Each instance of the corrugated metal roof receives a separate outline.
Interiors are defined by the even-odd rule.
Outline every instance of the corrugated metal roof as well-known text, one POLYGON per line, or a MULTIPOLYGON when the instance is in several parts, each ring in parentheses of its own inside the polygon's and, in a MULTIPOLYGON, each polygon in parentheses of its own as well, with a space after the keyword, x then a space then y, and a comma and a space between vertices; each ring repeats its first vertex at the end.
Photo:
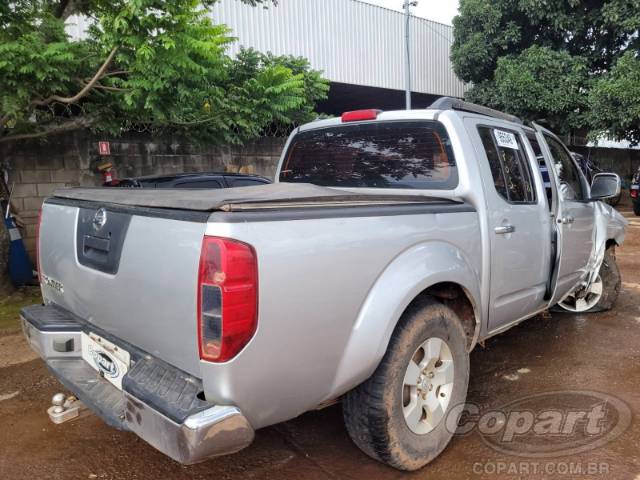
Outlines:
MULTIPOLYGON (((221 0, 212 8, 212 17, 216 23, 224 23, 233 30, 233 36, 240 38, 232 47, 232 53, 236 53, 243 46, 280 55, 289 54, 307 57, 314 68, 323 70, 325 77, 336 82, 400 90, 404 90, 404 17, 402 13, 354 0, 279 0, 277 6, 251 7, 236 0, 221 0)), ((462 97, 465 89, 464 83, 454 75, 449 56, 453 35, 453 27, 413 16, 410 20, 412 64, 412 90, 421 93, 462 97)))

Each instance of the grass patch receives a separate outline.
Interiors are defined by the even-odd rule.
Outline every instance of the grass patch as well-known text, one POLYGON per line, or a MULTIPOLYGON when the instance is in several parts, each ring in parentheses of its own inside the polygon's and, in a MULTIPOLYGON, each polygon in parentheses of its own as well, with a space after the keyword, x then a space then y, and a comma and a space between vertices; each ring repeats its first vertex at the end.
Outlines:
POLYGON ((42 302, 40 287, 21 287, 7 297, 0 300, 0 331, 19 329, 19 313, 20 309, 27 305, 38 304, 42 302))

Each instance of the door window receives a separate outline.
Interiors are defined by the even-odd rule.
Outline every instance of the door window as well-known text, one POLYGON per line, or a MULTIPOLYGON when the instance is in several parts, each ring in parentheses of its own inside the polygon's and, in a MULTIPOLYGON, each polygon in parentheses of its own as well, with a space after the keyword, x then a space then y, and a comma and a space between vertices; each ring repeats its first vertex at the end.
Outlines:
POLYGON ((552 199, 553 197, 548 167, 539 144, 534 133, 527 134, 527 138, 536 157, 536 161, 542 176, 547 202, 547 206, 551 211, 552 205, 552 199))
POLYGON ((519 135, 511 131, 483 126, 478 128, 492 174, 496 190, 500 196, 510 203, 525 204, 536 204, 536 196, 533 184, 531 170, 519 135))
POLYGON ((552 137, 545 135, 545 139, 549 147, 552 158, 552 164, 560 185, 560 192, 565 200, 580 200, 584 199, 584 191, 580 171, 564 146, 559 141, 552 137))

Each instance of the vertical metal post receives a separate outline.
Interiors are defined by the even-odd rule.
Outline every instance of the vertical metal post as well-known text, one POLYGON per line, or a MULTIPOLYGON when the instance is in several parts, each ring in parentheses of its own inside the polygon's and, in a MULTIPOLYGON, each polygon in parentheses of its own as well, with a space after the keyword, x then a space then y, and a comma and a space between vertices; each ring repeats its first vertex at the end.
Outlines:
POLYGON ((416 0, 412 1, 406 0, 403 6, 405 11, 405 46, 406 50, 405 67, 405 89, 406 109, 411 110, 411 61, 410 52, 411 54, 410 45, 410 7, 418 5, 416 0))

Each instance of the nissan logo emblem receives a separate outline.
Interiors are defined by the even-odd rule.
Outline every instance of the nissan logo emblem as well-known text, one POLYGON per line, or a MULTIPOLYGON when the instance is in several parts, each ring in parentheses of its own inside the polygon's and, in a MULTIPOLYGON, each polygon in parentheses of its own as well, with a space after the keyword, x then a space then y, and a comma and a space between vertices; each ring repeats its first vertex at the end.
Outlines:
POLYGON ((107 221, 107 213, 105 209, 103 208, 99 208, 101 209, 98 209, 94 216, 93 221, 93 226, 96 231, 98 231, 102 229, 106 223, 107 221))

